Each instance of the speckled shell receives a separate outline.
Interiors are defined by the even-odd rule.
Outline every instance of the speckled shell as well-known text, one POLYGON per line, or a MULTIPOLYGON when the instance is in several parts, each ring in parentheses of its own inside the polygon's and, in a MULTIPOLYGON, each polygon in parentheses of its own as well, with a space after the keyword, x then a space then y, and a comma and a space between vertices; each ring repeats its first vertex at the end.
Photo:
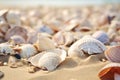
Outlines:
POLYGON ((15 27, 14 27, 8 30, 5 36, 5 39, 8 40, 9 40, 11 36, 16 35, 22 36, 26 41, 27 37, 27 30, 26 29, 22 27, 17 26, 15 27))
POLYGON ((111 47, 105 51, 105 55, 108 60, 112 62, 120 62, 120 46, 115 46, 111 47))
POLYGON ((19 16, 20 15, 18 15, 14 12, 13 11, 9 11, 6 15, 6 17, 8 24, 12 27, 17 26, 21 26, 21 22, 19 16))
POLYGON ((55 47, 54 41, 47 37, 43 36, 40 34, 38 34, 38 38, 36 43, 34 43, 34 46, 37 46, 35 47, 39 50, 37 51, 42 51, 52 49, 56 48, 55 47))
POLYGON ((59 64, 65 60, 66 56, 66 52, 64 50, 60 49, 52 49, 54 50, 49 50, 38 54, 30 58, 29 60, 33 65, 41 68, 45 68, 49 71, 51 71, 55 69, 56 69, 56 68, 59 64))
POLYGON ((120 80, 120 63, 110 63, 108 64, 100 70, 99 74, 98 75, 100 79, 101 80, 120 80))
POLYGON ((11 43, 12 41, 14 45, 15 44, 19 45, 20 44, 24 44, 26 42, 24 38, 18 35, 15 35, 10 37, 11 43))
MULTIPOLYGON (((36 54, 37 52, 36 48, 32 45, 30 44, 23 44, 22 46, 18 47, 19 50, 20 48, 20 53, 17 54, 21 54, 19 55, 23 58, 28 58, 36 54)), ((18 49, 16 48, 15 48, 16 51, 18 49)))
POLYGON ((84 55, 83 52, 90 54, 89 55, 97 53, 103 53, 106 49, 105 45, 99 41, 90 36, 84 36, 83 38, 77 41, 72 45, 71 46, 68 51, 68 55, 71 56, 76 56, 80 55, 80 56, 84 55))
POLYGON ((105 44, 107 44, 109 42, 109 38, 107 34, 103 31, 98 31, 96 32, 92 35, 95 39, 96 39, 100 41, 105 44))
POLYGON ((0 43, 0 55, 5 55, 10 54, 10 55, 14 54, 14 50, 10 47, 10 45, 6 43, 2 43, 1 45, 0 43))

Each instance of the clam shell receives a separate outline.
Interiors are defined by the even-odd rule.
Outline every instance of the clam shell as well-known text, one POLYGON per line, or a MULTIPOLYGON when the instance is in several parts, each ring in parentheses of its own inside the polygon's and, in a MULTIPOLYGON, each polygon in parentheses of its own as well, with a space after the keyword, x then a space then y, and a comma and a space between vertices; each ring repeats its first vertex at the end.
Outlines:
POLYGON ((27 30, 26 29, 22 27, 17 26, 15 27, 14 27, 8 30, 5 36, 5 39, 8 40, 9 40, 11 36, 16 35, 22 36, 26 41, 27 37, 27 30))
POLYGON ((38 38, 36 43, 34 43, 34 46, 37 46, 35 47, 39 50, 37 51, 42 51, 52 49, 56 48, 55 47, 54 41, 47 37, 43 36, 40 34, 38 34, 38 38))
POLYGON ((0 55, 7 55, 8 54, 9 55, 14 54, 14 50, 10 47, 10 45, 6 43, 2 43, 1 45, 0 43, 0 55))
POLYGON ((111 47, 105 51, 105 55, 108 60, 112 62, 120 62, 120 46, 115 46, 111 47))
POLYGON ((99 31, 95 32, 92 36, 96 39, 100 41, 105 44, 109 42, 109 38, 107 34, 103 31, 99 31))
POLYGON ((103 43, 101 43, 101 42, 95 39, 93 37, 90 36, 84 36, 83 38, 77 41, 73 45, 71 45, 71 47, 69 48, 68 53, 69 56, 78 56, 79 55, 79 56, 83 56, 84 55, 84 53, 88 53, 90 56, 91 54, 95 54, 95 53, 103 53, 105 50, 107 48, 105 46, 103 43), (85 52, 83 53, 83 52, 85 52))
POLYGON ((56 69, 56 68, 59 64, 65 60, 66 56, 66 52, 64 50, 58 49, 52 49, 54 50, 49 50, 38 54, 30 58, 29 60, 33 65, 41 68, 45 68, 49 71, 51 71, 55 69, 56 69))
POLYGON ((118 63, 110 63, 108 64, 100 70, 100 71, 98 75, 101 80, 120 80, 120 64, 118 63))
POLYGON ((23 58, 28 58, 36 54, 37 52, 36 48, 32 45, 30 44, 23 44, 22 46, 14 48, 15 52, 18 52, 16 53, 21 54, 19 55, 23 58))

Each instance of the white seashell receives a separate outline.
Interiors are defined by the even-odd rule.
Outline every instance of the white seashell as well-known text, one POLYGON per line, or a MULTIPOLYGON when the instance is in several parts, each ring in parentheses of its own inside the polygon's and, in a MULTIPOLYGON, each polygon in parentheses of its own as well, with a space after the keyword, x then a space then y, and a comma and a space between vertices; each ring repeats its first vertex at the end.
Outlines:
POLYGON ((63 50, 58 49, 55 49, 51 50, 45 51, 34 56, 29 59, 29 60, 33 65, 41 68, 45 68, 49 71, 51 71, 55 69, 56 69, 56 68, 59 64, 65 60, 66 56, 66 52, 63 50))
POLYGON ((55 47, 54 40, 53 42, 50 38, 40 35, 42 34, 38 34, 38 39, 36 43, 33 45, 37 47, 36 48, 39 50, 37 51, 42 51, 52 49, 56 48, 55 47))
POLYGON ((23 44, 23 45, 17 48, 17 47, 13 49, 17 52, 18 50, 18 54, 21 54, 19 55, 23 58, 28 58, 36 54, 37 52, 36 48, 32 45, 30 44, 23 44), (21 53, 19 53, 19 52, 20 52, 21 53))
POLYGON ((9 55, 14 54, 14 50, 10 47, 10 45, 6 43, 2 43, 1 45, 0 43, 0 54, 3 55, 7 55, 8 54, 9 55))
POLYGON ((120 46, 118 45, 119 46, 115 46, 111 47, 105 51, 105 55, 108 60, 112 62, 118 62, 119 64, 120 60, 120 46))
POLYGON ((118 63, 110 63, 108 64, 100 70, 99 74, 98 75, 100 79, 101 80, 120 80, 120 64, 118 63))
POLYGON ((17 26, 21 26, 21 23, 19 15, 18 15, 14 12, 13 11, 9 11, 6 15, 7 22, 8 22, 11 27, 17 26))
POLYGON ((69 48, 68 53, 69 56, 79 56, 77 55, 82 56, 85 54, 83 52, 90 54, 89 55, 97 53, 103 53, 105 51, 106 47, 105 48, 104 44, 90 36, 84 36, 83 38, 77 41, 69 48))

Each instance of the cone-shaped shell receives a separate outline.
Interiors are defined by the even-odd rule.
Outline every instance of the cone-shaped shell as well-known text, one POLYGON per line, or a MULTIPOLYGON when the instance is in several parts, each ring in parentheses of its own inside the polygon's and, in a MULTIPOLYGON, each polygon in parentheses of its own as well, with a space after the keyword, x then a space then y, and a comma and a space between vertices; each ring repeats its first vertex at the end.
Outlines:
POLYGON ((5 36, 5 39, 8 40, 9 40, 11 36, 16 35, 22 36, 26 41, 27 37, 27 30, 26 29, 22 27, 17 26, 15 27, 14 27, 8 30, 5 36))
POLYGON ((0 55, 7 55, 8 54, 9 55, 14 54, 14 50, 10 47, 10 45, 6 43, 2 43, 1 45, 0 43, 0 55))
POLYGON ((104 52, 106 48, 104 44, 90 36, 84 36, 83 38, 77 41, 70 47, 68 51, 68 55, 71 56, 78 55, 76 56, 81 55, 83 55, 83 52, 90 54, 89 55, 97 53, 103 53, 104 52))
POLYGON ((120 63, 120 46, 114 46, 112 47, 111 47, 105 51, 105 55, 108 60, 112 62, 116 62, 120 63))
POLYGON ((100 71, 98 75, 100 79, 101 80, 120 80, 120 64, 118 63, 112 63, 108 64, 100 70, 100 71))
POLYGON ((99 31, 95 32, 92 36, 96 39, 100 41, 105 44, 109 42, 109 38, 107 34, 108 33, 106 33, 103 31, 99 31))
POLYGON ((52 49, 54 50, 49 50, 38 54, 30 58, 29 60, 32 64, 33 65, 41 68, 45 68, 49 71, 51 71, 55 69, 56 69, 56 68, 59 64, 65 60, 66 56, 66 52, 64 50, 60 49, 52 49))
POLYGON ((28 58, 36 54, 37 52, 36 48, 32 45, 30 44, 23 44, 22 46, 14 48, 15 51, 19 54, 21 54, 19 55, 23 58, 28 58))

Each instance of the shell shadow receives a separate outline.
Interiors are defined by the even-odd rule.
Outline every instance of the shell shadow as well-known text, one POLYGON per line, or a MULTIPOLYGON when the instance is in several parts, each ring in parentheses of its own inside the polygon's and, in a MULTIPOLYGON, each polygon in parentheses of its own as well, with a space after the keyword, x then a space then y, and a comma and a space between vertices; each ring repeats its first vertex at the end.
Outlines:
POLYGON ((77 66, 78 64, 74 59, 70 58, 66 58, 66 60, 59 65, 57 69, 60 70, 58 69, 65 68, 73 68, 77 66))

